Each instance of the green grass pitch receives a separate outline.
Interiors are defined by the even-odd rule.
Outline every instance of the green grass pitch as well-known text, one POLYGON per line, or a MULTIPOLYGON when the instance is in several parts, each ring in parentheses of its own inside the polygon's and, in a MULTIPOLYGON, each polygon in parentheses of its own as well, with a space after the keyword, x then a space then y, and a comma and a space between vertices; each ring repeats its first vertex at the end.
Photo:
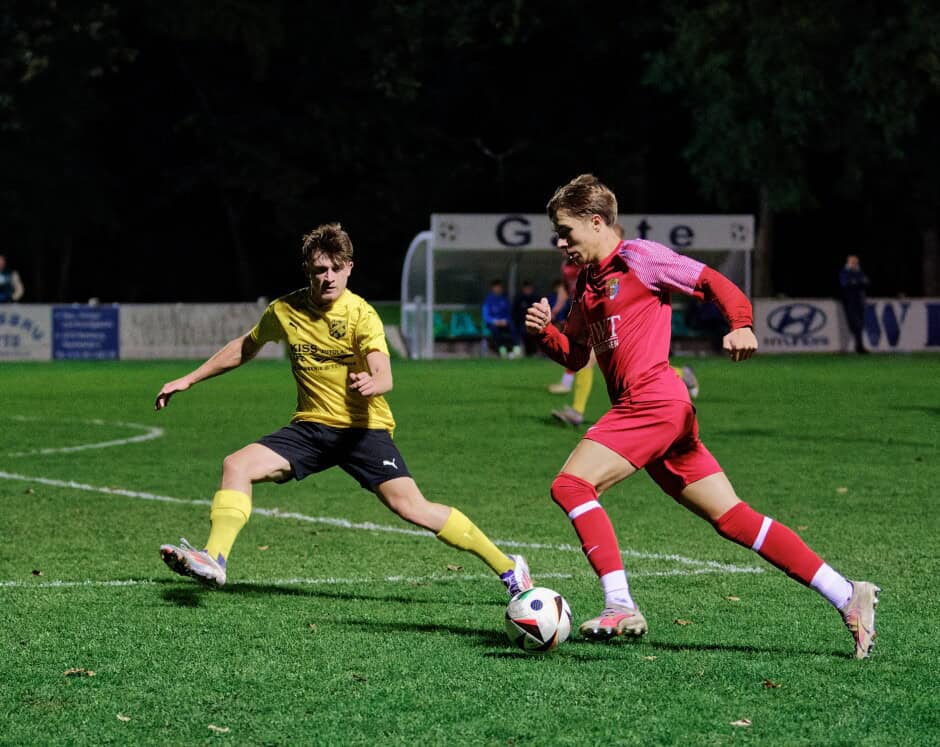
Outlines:
MULTIPOLYGON (((640 641, 597 645, 574 638, 546 657, 531 657, 511 649, 503 633, 504 590, 479 561, 411 530, 338 469, 285 486, 259 485, 255 492, 256 513, 234 546, 227 587, 212 593, 170 573, 160 560, 157 546, 184 536, 199 544, 207 537, 207 511, 224 455, 287 422, 295 397, 286 363, 260 361, 175 397, 166 411, 154 413, 151 402, 162 383, 193 368, 193 362, 0 364, 0 744, 404 744, 571 745, 654 744, 867 745, 936 744, 940 737, 940 650, 933 626, 940 618, 937 487, 940 482, 940 356, 872 357, 760 357, 740 365, 713 358, 694 363, 702 385, 698 408, 703 439, 718 458, 743 499, 792 527, 837 570, 882 586, 878 644, 870 661, 855 661, 841 619, 816 593, 799 586, 671 502, 641 473, 611 490, 603 499, 618 531, 636 597, 651 623, 650 634, 640 641), (93 671, 95 676, 64 675, 70 669, 93 671)), ((458 506, 495 540, 528 556, 535 580, 566 595, 577 622, 598 612, 602 598, 568 521, 547 495, 550 482, 579 437, 552 423, 547 413, 564 402, 544 391, 560 370, 548 361, 396 362, 392 406, 399 424, 395 439, 426 496, 458 506)), ((603 414, 607 399, 598 375, 588 420, 603 414)))

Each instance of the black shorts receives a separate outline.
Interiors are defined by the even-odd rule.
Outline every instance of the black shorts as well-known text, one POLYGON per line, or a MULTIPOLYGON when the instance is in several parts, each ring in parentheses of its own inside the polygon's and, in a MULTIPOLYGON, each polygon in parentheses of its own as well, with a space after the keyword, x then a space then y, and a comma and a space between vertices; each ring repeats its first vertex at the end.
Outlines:
POLYGON ((394 478, 411 476, 388 431, 380 429, 350 428, 336 428, 312 422, 297 421, 257 441, 290 462, 294 480, 301 480, 309 475, 338 466, 358 481, 363 488, 371 491, 378 485, 394 478))

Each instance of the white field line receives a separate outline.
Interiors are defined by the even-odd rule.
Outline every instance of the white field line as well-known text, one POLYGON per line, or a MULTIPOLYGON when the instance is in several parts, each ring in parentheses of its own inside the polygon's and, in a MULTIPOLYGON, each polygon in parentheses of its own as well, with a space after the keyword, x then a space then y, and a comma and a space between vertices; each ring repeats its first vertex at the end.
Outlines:
MULTIPOLYGON (((30 476, 0 471, 0 479, 30 482, 57 487, 168 503, 209 506, 212 501, 201 499, 185 499, 120 488, 90 485, 77 482, 30 476)), ((347 529, 393 533, 414 536, 433 536, 429 531, 365 522, 353 522, 346 519, 329 517, 313 517, 298 513, 258 507, 253 507, 252 513, 273 518, 288 519, 310 523, 324 524, 347 529)), ((689 571, 688 575, 711 572, 730 573, 763 573, 763 568, 699 560, 675 554, 649 553, 625 549, 621 554, 626 557, 638 559, 663 560, 695 567, 696 571, 689 571)), ((580 552, 580 548, 569 544, 530 543, 511 540, 493 540, 497 545, 509 548, 544 549, 566 552, 580 552)), ((686 575, 667 571, 664 575, 686 575)))
MULTIPOLYGON (((475 573, 469 574, 453 573, 448 575, 432 574, 425 576, 401 576, 337 578, 333 577, 317 578, 303 577, 276 579, 243 579, 226 585, 233 588, 241 586, 273 586, 278 587, 340 585, 365 586, 379 584, 414 584, 476 581, 493 579, 493 574, 475 573)), ((176 577, 169 577, 165 582, 152 579, 50 581, 34 582, 23 580, 0 581, 0 589, 58 589, 62 588, 143 587, 162 585, 176 577)), ((694 570, 675 569, 664 571, 639 571, 629 573, 630 577, 660 577, 701 575, 722 572, 712 568, 701 568, 694 570)), ((538 579, 571 579, 581 576, 588 578, 590 574, 552 573, 538 573, 538 579)))
MULTIPOLYGON (((43 448, 4 454, 3 457, 19 457, 60 453, 70 453, 93 449, 107 448, 149 441, 163 436, 165 432, 162 428, 127 422, 110 422, 97 419, 79 421, 86 425, 105 425, 144 430, 141 434, 127 438, 96 442, 64 447, 55 447, 43 448)), ((10 419, 18 421, 30 421, 39 419, 25 416, 15 416, 10 419)))

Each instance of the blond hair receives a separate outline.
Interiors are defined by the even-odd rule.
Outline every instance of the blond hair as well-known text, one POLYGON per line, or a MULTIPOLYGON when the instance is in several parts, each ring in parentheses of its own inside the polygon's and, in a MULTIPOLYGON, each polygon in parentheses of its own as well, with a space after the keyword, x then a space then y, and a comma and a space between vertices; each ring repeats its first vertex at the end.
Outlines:
POLYGON ((555 222, 558 212, 564 211, 580 217, 587 217, 598 214, 609 227, 617 223, 617 201, 613 192, 592 174, 583 174, 573 179, 568 183, 558 188, 547 205, 547 211, 550 219, 555 222))

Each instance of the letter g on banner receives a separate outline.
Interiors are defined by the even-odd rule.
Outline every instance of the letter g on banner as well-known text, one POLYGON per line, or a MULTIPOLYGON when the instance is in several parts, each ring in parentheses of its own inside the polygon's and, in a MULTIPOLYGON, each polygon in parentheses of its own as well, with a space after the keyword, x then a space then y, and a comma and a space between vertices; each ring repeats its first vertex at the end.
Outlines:
POLYGON ((496 238, 502 245, 510 247, 519 247, 524 246, 530 243, 532 238, 530 223, 525 217, 518 215, 511 215, 505 217, 499 221, 496 227, 496 238))

